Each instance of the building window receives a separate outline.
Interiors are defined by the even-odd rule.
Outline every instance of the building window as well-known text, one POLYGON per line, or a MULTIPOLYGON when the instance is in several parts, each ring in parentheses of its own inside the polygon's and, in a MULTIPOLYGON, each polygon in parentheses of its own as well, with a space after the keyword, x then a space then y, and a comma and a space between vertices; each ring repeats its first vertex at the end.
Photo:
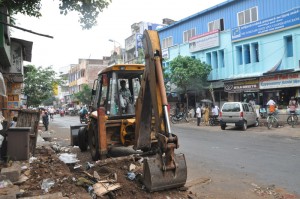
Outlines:
POLYGON ((285 37, 285 42, 286 56, 289 57, 293 57, 293 38, 292 36, 289 36, 285 37))
POLYGON ((206 63, 211 66, 211 53, 206 53, 206 63))
POLYGON ((258 14, 257 7, 252 7, 252 8, 242 11, 237 14, 238 22, 238 26, 239 26, 250 23, 254 22, 258 20, 258 14))
POLYGON ((236 47, 237 57, 237 61, 238 65, 242 65, 243 63, 243 57, 242 50, 242 46, 238 46, 236 47))
POLYGON ((218 30, 223 31, 224 29, 224 21, 223 19, 219 19, 208 23, 208 32, 215 31, 213 30, 218 30))
POLYGON ((166 37, 168 38, 164 38, 163 41, 162 49, 165 49, 173 45, 173 37, 166 37))
POLYGON ((244 50, 243 48, 244 54, 244 60, 245 64, 247 64, 251 63, 250 54, 250 48, 249 44, 247 44, 243 46, 244 50))
POLYGON ((195 36, 196 32, 195 28, 188 30, 183 32, 183 43, 185 43, 189 42, 189 39, 194 36, 195 36))
POLYGON ((259 47, 258 43, 252 43, 251 46, 251 53, 253 62, 259 62, 259 47))
POLYGON ((224 60, 224 50, 219 50, 218 52, 219 62, 218 60, 219 66, 221 68, 225 67, 224 60))

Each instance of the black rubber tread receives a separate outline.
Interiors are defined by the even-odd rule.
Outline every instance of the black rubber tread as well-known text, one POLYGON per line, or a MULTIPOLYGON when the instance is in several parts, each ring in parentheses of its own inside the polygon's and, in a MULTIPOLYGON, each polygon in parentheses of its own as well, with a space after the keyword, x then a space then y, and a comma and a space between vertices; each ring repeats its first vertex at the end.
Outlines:
POLYGON ((79 147, 82 152, 86 151, 88 147, 88 141, 87 136, 88 138, 87 131, 86 127, 80 127, 78 133, 78 143, 79 147))

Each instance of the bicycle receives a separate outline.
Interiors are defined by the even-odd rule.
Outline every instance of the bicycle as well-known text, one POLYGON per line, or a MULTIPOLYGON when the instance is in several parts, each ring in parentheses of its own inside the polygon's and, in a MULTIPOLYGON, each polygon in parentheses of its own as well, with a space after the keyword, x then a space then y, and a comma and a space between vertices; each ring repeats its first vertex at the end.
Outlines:
POLYGON ((290 114, 287 119, 287 123, 293 127, 294 129, 294 127, 297 123, 298 121, 298 117, 296 113, 290 113, 290 114))
POLYGON ((274 115, 276 114, 274 111, 273 113, 269 113, 267 119, 267 125, 268 129, 270 129, 274 126, 276 129, 279 125, 278 120, 276 116, 274 115))

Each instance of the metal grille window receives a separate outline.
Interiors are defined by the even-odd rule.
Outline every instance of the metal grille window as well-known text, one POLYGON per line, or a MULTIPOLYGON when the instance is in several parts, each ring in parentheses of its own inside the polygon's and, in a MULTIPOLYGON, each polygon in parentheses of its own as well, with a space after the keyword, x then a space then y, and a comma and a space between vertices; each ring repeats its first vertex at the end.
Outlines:
POLYGON ((191 37, 195 36, 196 31, 195 28, 191 29, 186 31, 184 31, 183 36, 183 43, 184 43, 188 42, 191 37))
POLYGON ((214 30, 218 30, 223 31, 224 29, 224 21, 223 19, 219 19, 208 23, 208 32, 210 32, 214 30))
POLYGON ((168 38, 164 38, 162 44, 162 49, 165 49, 173 45, 173 37, 166 37, 168 38))
POLYGON ((252 7, 252 8, 242 11, 238 13, 237 14, 238 22, 238 26, 239 26, 250 23, 254 22, 258 20, 258 12, 257 7, 252 7))

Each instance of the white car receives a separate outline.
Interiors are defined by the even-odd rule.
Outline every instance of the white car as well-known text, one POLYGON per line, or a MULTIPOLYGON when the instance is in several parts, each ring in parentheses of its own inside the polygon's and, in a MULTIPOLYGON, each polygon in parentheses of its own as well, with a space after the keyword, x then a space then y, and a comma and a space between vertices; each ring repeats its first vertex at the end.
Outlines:
POLYGON ((223 105, 220 112, 220 125, 222 130, 225 130, 226 126, 233 126, 240 127, 244 130, 246 130, 248 126, 252 125, 254 126, 258 126, 259 122, 258 117, 255 110, 250 104, 242 102, 227 102, 223 104, 223 105))

